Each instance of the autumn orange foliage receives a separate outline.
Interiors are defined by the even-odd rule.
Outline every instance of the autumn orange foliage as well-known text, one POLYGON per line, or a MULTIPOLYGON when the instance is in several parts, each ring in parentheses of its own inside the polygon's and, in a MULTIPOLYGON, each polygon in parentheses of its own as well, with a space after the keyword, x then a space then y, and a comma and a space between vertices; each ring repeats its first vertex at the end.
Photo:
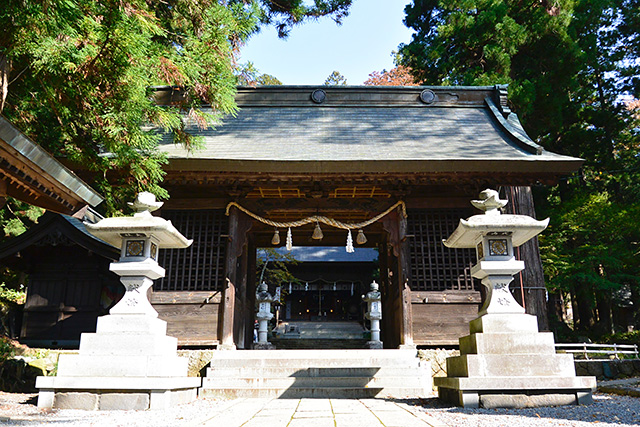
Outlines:
POLYGON ((375 71, 369 74, 369 78, 364 83, 364 85, 379 86, 416 86, 421 83, 416 81, 415 80, 411 73, 411 68, 400 65, 388 71, 383 69, 381 72, 375 71))

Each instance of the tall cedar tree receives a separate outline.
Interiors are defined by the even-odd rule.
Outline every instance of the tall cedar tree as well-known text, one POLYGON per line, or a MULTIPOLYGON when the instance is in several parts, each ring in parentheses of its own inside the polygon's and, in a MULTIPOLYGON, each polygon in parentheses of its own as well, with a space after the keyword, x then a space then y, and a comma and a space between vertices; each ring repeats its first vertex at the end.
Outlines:
POLYGON ((91 184, 106 197, 108 214, 121 209, 134 193, 143 190, 151 191, 163 198, 169 197, 161 187, 165 157, 156 149, 160 137, 151 129, 160 128, 174 135, 174 140, 190 149, 197 148, 199 142, 184 131, 184 115, 203 126, 214 125, 221 115, 235 113, 235 56, 243 42, 263 23, 275 25, 284 37, 295 24, 329 14, 338 21, 347 14, 351 0, 318 0, 311 7, 302 0, 273 1, 269 0, 126 0, 5 0, 0 13, 0 111, 49 152, 89 169, 95 178, 91 184), (187 102, 168 108, 161 108, 154 104, 151 94, 153 85, 180 85, 189 95, 187 102), (202 103, 212 105, 211 113, 200 110, 202 103))
MULTIPOLYGON (((406 9, 405 24, 416 31, 411 42, 400 47, 401 63, 411 68, 416 78, 427 84, 454 84, 469 85, 505 83, 510 85, 510 101, 530 134, 549 150, 584 158, 585 165, 578 175, 541 194, 539 206, 553 220, 541 240, 548 286, 557 296, 571 294, 577 330, 605 333, 613 328, 612 305, 632 302, 638 314, 640 305, 640 261, 637 256, 640 221, 638 206, 640 191, 639 121, 624 99, 637 99, 640 92, 640 0, 566 0, 531 2, 497 0, 414 0, 406 9)), ((636 318, 636 326, 640 326, 640 318, 636 318)))

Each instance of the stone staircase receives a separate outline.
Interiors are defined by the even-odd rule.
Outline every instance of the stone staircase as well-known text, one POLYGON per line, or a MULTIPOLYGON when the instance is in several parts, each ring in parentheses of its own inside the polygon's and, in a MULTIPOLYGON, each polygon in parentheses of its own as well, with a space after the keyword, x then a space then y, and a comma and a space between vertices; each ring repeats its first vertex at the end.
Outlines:
POLYGON ((244 398, 249 397, 272 398, 358 398, 387 397, 391 398, 424 397, 432 394, 431 370, 428 362, 420 361, 415 350, 273 350, 219 351, 215 353, 199 394, 206 397, 244 398))

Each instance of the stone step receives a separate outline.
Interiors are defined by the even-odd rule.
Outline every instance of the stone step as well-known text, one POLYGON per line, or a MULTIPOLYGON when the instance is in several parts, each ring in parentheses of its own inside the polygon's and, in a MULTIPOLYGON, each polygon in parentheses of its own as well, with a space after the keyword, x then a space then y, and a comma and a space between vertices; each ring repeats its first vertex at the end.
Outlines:
POLYGON ((427 366, 418 368, 405 366, 401 367, 310 367, 301 369, 287 366, 279 367, 249 367, 245 366, 237 367, 208 367, 206 377, 290 377, 298 378, 303 377, 345 377, 349 376, 356 377, 409 377, 430 374, 428 363, 427 366))
POLYGON ((392 387, 425 388, 423 382, 419 377, 308 377, 240 377, 236 378, 228 377, 207 377, 203 379, 203 388, 216 388, 220 389, 235 388, 278 388, 282 389, 297 388, 322 387, 337 388, 388 388, 392 387))
POLYGON ((427 396, 432 392, 431 370, 429 363, 420 363, 415 350, 255 350, 251 351, 219 351, 214 354, 200 393, 204 396, 221 397, 261 397, 265 398, 284 397, 298 398, 307 397, 349 398, 427 396))
POLYGON ((482 355, 468 354, 447 359, 447 377, 487 377, 510 376, 517 377, 552 376, 575 376, 575 368, 572 354, 543 354, 518 354, 506 355, 486 354, 482 355))
POLYGON ((430 392, 422 388, 405 388, 407 387, 394 388, 334 387, 295 387, 283 389, 284 388, 241 388, 236 387, 227 389, 221 388, 214 389, 208 388, 201 388, 198 396, 205 397, 228 398, 279 398, 283 399, 316 398, 350 399, 375 398, 409 398, 424 397, 429 396, 424 392, 430 392))
POLYGON ((337 358, 348 359, 367 358, 374 357, 379 359, 382 358, 391 358, 395 359, 402 358, 410 359, 416 357, 418 350, 404 349, 378 349, 374 350, 368 349, 290 349, 286 350, 245 350, 217 351, 212 354, 213 359, 280 359, 284 358, 289 359, 301 358, 316 359, 337 358))
POLYGON ((416 351, 412 350, 253 350, 229 352, 223 351, 215 352, 211 360, 211 366, 218 367, 246 367, 251 366, 260 367, 290 367, 298 369, 304 369, 310 367, 391 367, 398 366, 417 367, 419 362, 416 356, 416 351))

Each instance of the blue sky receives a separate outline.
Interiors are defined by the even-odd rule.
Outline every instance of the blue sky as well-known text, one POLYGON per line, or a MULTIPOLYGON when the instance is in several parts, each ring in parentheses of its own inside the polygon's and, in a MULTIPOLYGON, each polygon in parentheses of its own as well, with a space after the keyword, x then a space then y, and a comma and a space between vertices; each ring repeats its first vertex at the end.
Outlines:
POLYGON ((340 27, 330 19, 325 18, 315 22, 309 21, 293 29, 286 40, 279 39, 274 28, 263 28, 261 32, 253 36, 242 50, 240 62, 251 61, 260 72, 273 75, 285 84, 306 84, 315 85, 322 84, 332 71, 336 70, 343 74, 350 85, 358 85, 363 83, 371 72, 393 68, 393 60, 391 53, 403 42, 409 42, 412 33, 402 22, 404 15, 404 7, 410 0, 354 0, 349 15, 340 27))

